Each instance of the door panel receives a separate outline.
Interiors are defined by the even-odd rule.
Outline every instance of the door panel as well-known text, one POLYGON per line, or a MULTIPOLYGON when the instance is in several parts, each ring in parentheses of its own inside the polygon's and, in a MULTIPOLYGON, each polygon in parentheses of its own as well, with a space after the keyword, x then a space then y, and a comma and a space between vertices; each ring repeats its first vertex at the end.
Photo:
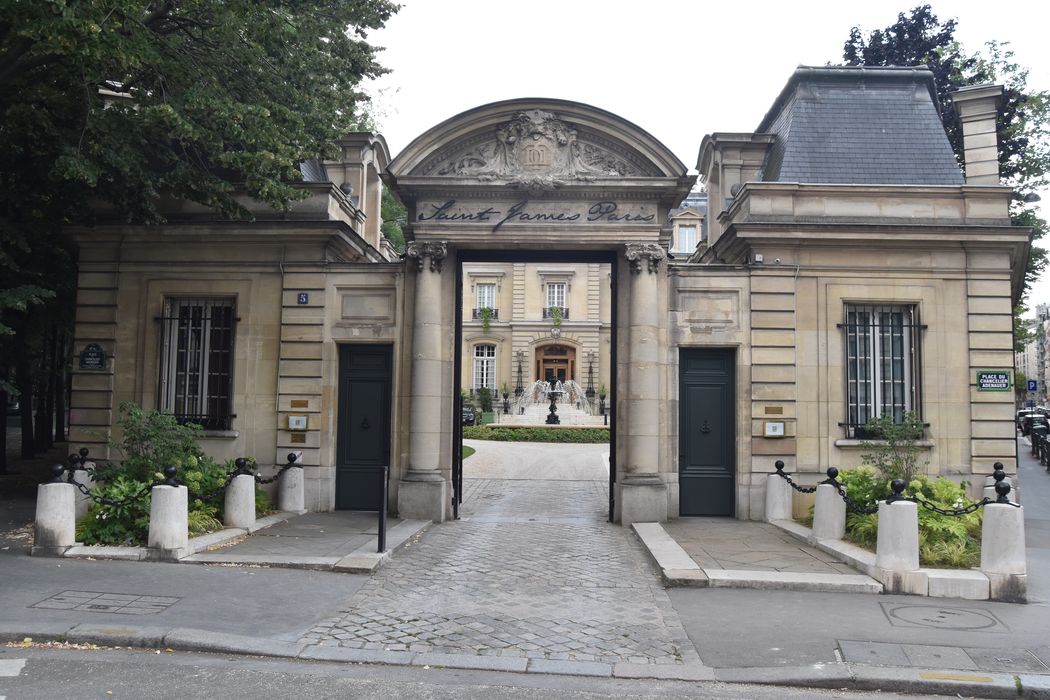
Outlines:
POLYGON ((346 345, 340 347, 340 368, 336 484, 336 508, 354 510, 378 510, 381 504, 383 483, 389 464, 391 385, 391 354, 389 346, 368 346, 346 345))
POLYGON ((680 511, 682 516, 733 516, 735 511, 735 357, 733 349, 682 349, 680 357, 680 452, 679 457, 680 511))

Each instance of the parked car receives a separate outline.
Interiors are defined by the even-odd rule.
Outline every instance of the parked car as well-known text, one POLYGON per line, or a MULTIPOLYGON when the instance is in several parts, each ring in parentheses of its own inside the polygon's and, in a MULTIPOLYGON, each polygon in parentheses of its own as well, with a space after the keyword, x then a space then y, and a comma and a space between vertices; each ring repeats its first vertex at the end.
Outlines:
POLYGON ((462 409, 461 421, 463 426, 472 426, 477 424, 477 415, 473 407, 464 405, 462 409))
POLYGON ((1015 420, 1016 428, 1018 431, 1022 430, 1023 421, 1025 417, 1032 414, 1034 410, 1025 408, 1017 411, 1015 420))
POLYGON ((1029 435, 1034 424, 1046 425, 1050 425, 1050 420, 1045 416, 1034 412, 1025 416, 1022 420, 1022 426, 1021 431, 1023 435, 1029 435))

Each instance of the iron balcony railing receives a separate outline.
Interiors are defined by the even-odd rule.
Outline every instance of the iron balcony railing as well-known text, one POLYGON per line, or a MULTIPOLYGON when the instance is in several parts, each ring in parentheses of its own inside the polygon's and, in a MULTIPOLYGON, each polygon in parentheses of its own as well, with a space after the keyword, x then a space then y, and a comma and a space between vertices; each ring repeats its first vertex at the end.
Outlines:
POLYGON ((554 306, 543 308, 542 315, 542 319, 551 319, 555 317, 555 313, 554 309, 560 309, 561 313, 561 317, 564 321, 569 319, 569 308, 564 306, 560 307, 554 306))
MULTIPOLYGON (((482 320, 484 316, 484 308, 474 308, 472 311, 472 320, 482 320)), ((489 308, 490 316, 490 320, 498 320, 499 316, 499 310, 495 308, 489 308)))

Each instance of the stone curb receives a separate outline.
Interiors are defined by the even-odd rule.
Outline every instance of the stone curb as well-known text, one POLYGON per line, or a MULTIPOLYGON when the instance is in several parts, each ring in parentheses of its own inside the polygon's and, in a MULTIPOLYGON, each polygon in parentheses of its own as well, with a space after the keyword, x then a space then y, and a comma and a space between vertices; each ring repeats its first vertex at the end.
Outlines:
POLYGON ((279 639, 268 639, 189 628, 169 628, 58 623, 13 623, 0 621, 0 643, 31 640, 146 648, 169 648, 184 651, 248 655, 332 662, 462 669, 629 679, 651 679, 695 682, 699 681, 815 688, 847 688, 855 690, 969 696, 989 698, 1050 698, 1050 675, 869 666, 845 663, 831 663, 800 667, 710 668, 701 664, 657 665, 528 659, 520 657, 492 657, 419 652, 369 650, 311 645, 279 639))

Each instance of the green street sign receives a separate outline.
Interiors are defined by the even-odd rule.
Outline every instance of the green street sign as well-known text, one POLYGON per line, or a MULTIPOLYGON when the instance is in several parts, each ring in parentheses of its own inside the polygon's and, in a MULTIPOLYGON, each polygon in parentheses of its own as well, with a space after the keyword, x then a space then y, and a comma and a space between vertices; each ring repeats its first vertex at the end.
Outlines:
POLYGON ((1010 391, 1012 387, 1011 374, 1013 373, 1009 370, 979 370, 976 374, 976 385, 978 391, 1010 391))

